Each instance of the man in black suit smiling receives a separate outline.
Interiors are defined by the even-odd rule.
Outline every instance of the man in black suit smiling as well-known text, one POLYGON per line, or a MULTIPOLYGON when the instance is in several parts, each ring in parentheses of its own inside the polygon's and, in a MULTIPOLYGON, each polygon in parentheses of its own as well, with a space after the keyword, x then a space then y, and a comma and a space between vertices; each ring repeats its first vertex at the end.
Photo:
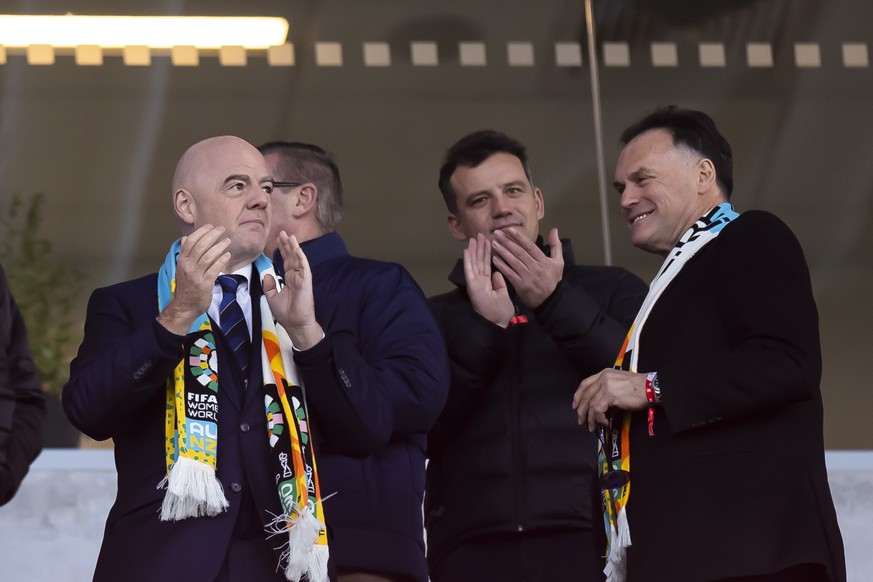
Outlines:
POLYGON ((606 511, 610 526, 608 580, 682 581, 846 581, 843 547, 827 480, 822 432, 821 365, 817 312, 805 259, 797 239, 783 222, 763 210, 739 213, 731 206, 732 166, 731 148, 707 114, 670 107, 654 112, 626 130, 614 180, 634 246, 666 257, 613 369, 607 369, 582 381, 573 399, 581 423, 602 435, 600 461, 606 511))

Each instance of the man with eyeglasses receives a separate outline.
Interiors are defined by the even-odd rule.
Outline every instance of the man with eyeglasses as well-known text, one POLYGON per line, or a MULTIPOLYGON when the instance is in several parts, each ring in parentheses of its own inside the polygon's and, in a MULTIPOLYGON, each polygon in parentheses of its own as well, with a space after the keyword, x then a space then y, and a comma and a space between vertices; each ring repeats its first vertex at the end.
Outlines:
POLYGON ((798 240, 780 219, 764 211, 737 212, 729 201, 733 185, 731 148, 710 117, 701 112, 668 107, 651 113, 622 133, 623 146, 615 172, 615 185, 634 246, 666 257, 613 369, 607 369, 584 380, 573 398, 580 424, 604 435, 600 461, 606 513, 610 526, 608 581, 685 582, 845 582, 846 570, 842 541, 828 484, 822 431, 821 360, 817 312, 807 266, 798 240))
MULTIPOLYGON (((293 142, 270 142, 260 147, 274 180, 273 221, 266 251, 275 250, 279 236, 294 235, 307 259, 301 270, 286 272, 286 284, 300 293, 296 318, 300 327, 312 329, 312 340, 295 346, 294 358, 307 388, 307 398, 315 420, 313 428, 333 565, 341 582, 427 582, 421 508, 423 499, 426 434, 442 408, 449 388, 445 348, 421 291, 403 266, 350 256, 336 228, 342 216, 343 189, 339 171, 332 157, 318 146, 293 142)), ((281 254, 273 254, 280 272, 281 254)))

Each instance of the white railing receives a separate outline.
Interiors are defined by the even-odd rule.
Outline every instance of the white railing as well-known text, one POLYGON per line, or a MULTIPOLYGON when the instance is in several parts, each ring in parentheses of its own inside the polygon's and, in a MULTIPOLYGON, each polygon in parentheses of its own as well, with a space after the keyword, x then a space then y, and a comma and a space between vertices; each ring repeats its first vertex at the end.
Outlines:
MULTIPOLYGON (((102 537, 105 519, 117 490, 112 450, 47 449, 35 462, 15 499, 0 509, 0 577, 3 582, 77 582, 90 580, 102 537)), ((829 451, 826 458, 831 487, 845 543, 850 582, 873 581, 873 490, 873 451, 829 451)))

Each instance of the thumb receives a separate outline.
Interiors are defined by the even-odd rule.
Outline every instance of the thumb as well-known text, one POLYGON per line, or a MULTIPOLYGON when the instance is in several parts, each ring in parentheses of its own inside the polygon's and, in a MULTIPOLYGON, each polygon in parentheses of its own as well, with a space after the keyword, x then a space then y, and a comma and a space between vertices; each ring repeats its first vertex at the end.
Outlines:
POLYGON ((507 286, 505 280, 502 274, 495 270, 492 274, 491 279, 493 291, 506 292, 507 286))
POLYGON ((262 285, 262 289, 265 296, 267 297, 268 301, 277 294, 277 285, 275 280, 273 276, 267 273, 264 278, 262 285))
POLYGON ((563 260, 562 253, 562 247, 557 228, 552 228, 549 234, 550 257, 553 259, 559 259, 563 260))

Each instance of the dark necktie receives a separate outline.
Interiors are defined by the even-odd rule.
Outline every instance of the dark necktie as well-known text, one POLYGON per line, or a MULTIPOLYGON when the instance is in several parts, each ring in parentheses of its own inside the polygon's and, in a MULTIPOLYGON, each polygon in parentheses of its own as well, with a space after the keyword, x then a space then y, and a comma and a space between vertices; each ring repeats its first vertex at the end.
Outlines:
POLYGON ((238 285, 246 278, 240 275, 219 275, 218 282, 222 289, 223 295, 219 309, 219 316, 220 328, 228 343, 231 347, 243 373, 243 377, 247 379, 247 371, 249 363, 251 342, 247 325, 243 312, 236 298, 238 285))

